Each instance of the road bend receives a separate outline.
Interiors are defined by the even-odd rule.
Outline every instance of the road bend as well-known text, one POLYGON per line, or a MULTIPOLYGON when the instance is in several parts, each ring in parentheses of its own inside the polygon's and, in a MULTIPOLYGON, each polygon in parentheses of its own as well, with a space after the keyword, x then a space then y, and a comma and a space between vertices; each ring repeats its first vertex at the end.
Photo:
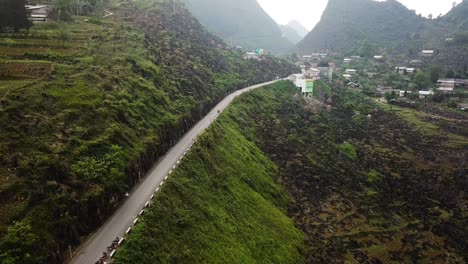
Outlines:
POLYGON ((141 211, 147 206, 154 195, 164 183, 180 161, 191 147, 196 137, 204 132, 217 117, 236 97, 244 93, 277 82, 273 81, 244 88, 228 95, 219 103, 201 120, 178 141, 159 161, 140 182, 133 187, 128 197, 122 204, 102 226, 83 243, 75 254, 70 262, 72 264, 93 264, 98 261, 102 254, 116 237, 124 238, 126 234, 132 228, 141 211))

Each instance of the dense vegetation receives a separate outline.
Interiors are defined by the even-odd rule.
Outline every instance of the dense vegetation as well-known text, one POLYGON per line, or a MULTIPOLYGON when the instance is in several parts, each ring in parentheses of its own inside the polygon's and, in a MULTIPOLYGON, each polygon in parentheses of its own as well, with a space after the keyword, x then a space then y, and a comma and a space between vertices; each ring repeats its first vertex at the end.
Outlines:
POLYGON ((260 6, 255 0, 241 0, 237 1, 227 0, 184 0, 188 9, 198 18, 201 23, 209 29, 213 30, 216 34, 224 39, 227 43, 242 46, 247 49, 251 49, 261 48, 274 53, 284 53, 293 48, 293 44, 283 37, 281 31, 276 23, 260 6))
POLYGON ((262 61, 244 61, 239 54, 231 53, 223 42, 206 31, 187 11, 177 4, 175 13, 171 3, 152 1, 122 4, 112 1, 114 15, 105 20, 94 17, 76 17, 70 22, 52 22, 35 26, 30 31, 8 32, 0 35, 0 157, 0 263, 63 263, 63 249, 76 246, 91 232, 102 223, 118 204, 123 195, 173 143, 217 101, 229 92, 249 84, 261 82, 288 75, 297 70, 286 62, 266 56, 262 61))
POLYGON ((352 263, 412 263, 421 261, 435 263, 443 261, 458 263, 466 261, 467 244, 465 238, 467 234, 466 185, 468 139, 463 131, 466 126, 466 114, 452 114, 448 117, 434 111, 430 114, 408 109, 379 106, 359 93, 337 87, 331 96, 324 101, 330 105, 319 104, 321 110, 317 111, 317 101, 297 97, 295 90, 279 87, 255 92, 243 98, 243 112, 232 116, 247 138, 255 142, 280 168, 282 183, 294 199, 289 212, 307 236, 307 263, 352 263))
MULTIPOLYGON (((277 183, 278 169, 256 146, 242 135, 239 127, 232 119, 232 115, 243 114, 241 104, 228 110, 229 116, 225 115, 221 118, 200 137, 180 167, 176 169, 171 178, 157 195, 154 203, 141 219, 137 226, 118 253, 114 263, 289 263, 294 264, 303 262, 303 234, 295 228, 293 221, 286 214, 288 200, 284 191, 277 183)), ((283 83, 282 87, 288 86, 283 83)))

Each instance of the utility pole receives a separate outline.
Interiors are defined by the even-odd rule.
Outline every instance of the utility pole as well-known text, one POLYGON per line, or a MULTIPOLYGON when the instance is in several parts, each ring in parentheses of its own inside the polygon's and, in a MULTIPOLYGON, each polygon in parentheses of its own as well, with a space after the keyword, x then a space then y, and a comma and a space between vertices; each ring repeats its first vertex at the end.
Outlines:
POLYGON ((73 259, 72 249, 71 245, 69 245, 69 249, 70 259, 73 259))
POLYGON ((177 12, 176 11, 176 2, 175 1, 177 0, 173 0, 173 13, 177 12))

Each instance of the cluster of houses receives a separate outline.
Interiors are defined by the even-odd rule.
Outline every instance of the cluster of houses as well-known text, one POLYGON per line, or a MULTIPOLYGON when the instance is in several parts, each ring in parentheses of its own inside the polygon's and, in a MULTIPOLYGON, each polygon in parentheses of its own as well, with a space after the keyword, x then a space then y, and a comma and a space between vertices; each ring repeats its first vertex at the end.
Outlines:
MULTIPOLYGON (((356 55, 352 56, 343 58, 343 63, 346 64, 348 64, 352 62, 353 61, 357 61, 361 60, 361 57, 356 55)), ((382 55, 374 55, 373 58, 374 62, 380 62, 384 61, 384 56, 382 55)))
POLYGON ((314 82, 322 79, 331 81, 333 78, 333 74, 335 70, 335 63, 329 63, 327 67, 318 67, 317 64, 312 64, 313 67, 307 68, 303 65, 301 65, 302 70, 302 74, 292 74, 289 78, 297 87, 301 89, 302 96, 308 97, 313 95, 314 87, 314 82))
POLYGON ((309 55, 306 55, 302 56, 302 60, 305 62, 308 62, 319 61, 323 59, 328 57, 328 54, 326 53, 313 53, 309 55))

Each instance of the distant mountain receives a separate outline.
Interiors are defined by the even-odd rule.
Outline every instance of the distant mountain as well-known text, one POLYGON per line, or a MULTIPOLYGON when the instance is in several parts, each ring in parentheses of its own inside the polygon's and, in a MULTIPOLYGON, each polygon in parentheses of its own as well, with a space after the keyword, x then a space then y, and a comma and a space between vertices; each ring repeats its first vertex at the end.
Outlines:
POLYGON ((299 49, 304 52, 324 50, 340 51, 353 49, 362 45, 366 42, 390 49, 402 50, 409 46, 422 45, 421 39, 431 31, 426 19, 416 15, 414 11, 410 11, 398 1, 392 0, 381 2, 370 0, 330 0, 322 16, 321 20, 311 32, 298 45, 299 49))
POLYGON ((296 44, 302 40, 304 36, 300 36, 297 31, 288 25, 280 25, 280 28, 283 34, 283 37, 287 38, 288 40, 294 44, 296 44))
POLYGON ((417 56, 422 49, 435 49, 440 56, 435 57, 433 62, 461 67, 465 67, 467 59, 467 50, 466 36, 468 28, 468 0, 464 1, 450 11, 447 15, 434 19, 427 19, 422 17, 395 0, 389 0, 382 2, 370 0, 330 0, 319 23, 297 46, 300 52, 307 53, 318 51, 345 52, 357 54, 363 56, 371 56, 378 52, 397 55, 417 56), (450 44, 446 40, 453 38, 455 43, 450 44))
POLYGON ((301 38, 305 37, 309 32, 301 23, 295 20, 291 20, 286 26, 287 26, 295 30, 301 38))
POLYGON ((283 53, 288 51, 294 47, 294 44, 285 38, 276 22, 263 10, 256 0, 239 0, 235 1, 229 0, 183 0, 190 11, 205 27, 214 32, 230 44, 234 44, 242 46, 248 49, 263 48, 274 53, 283 53))

